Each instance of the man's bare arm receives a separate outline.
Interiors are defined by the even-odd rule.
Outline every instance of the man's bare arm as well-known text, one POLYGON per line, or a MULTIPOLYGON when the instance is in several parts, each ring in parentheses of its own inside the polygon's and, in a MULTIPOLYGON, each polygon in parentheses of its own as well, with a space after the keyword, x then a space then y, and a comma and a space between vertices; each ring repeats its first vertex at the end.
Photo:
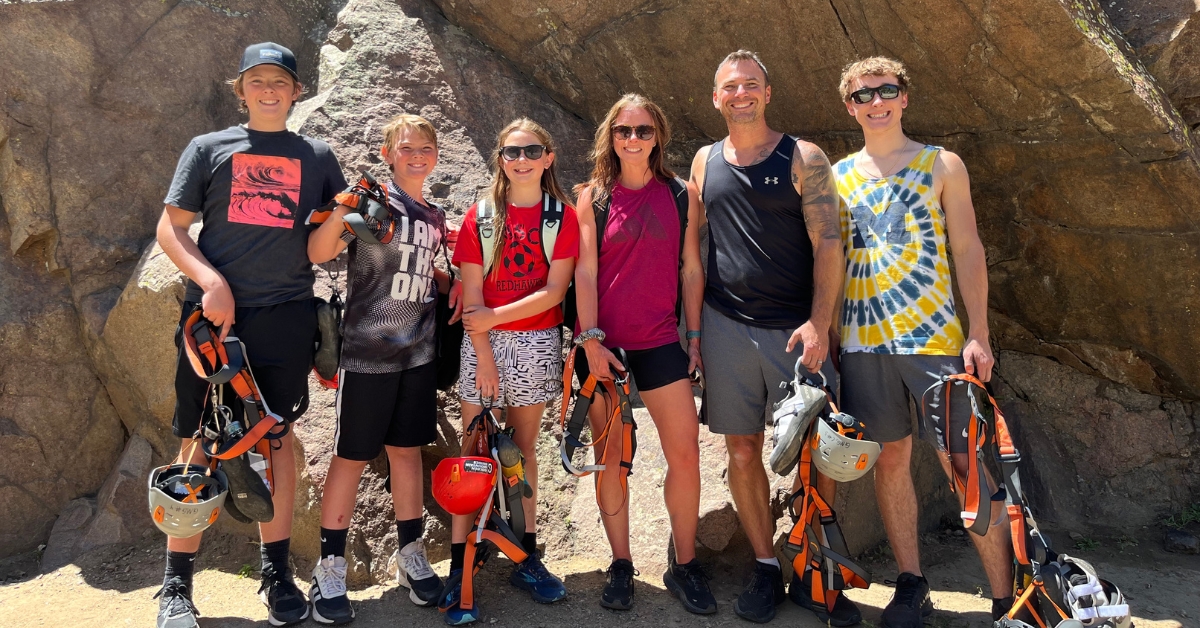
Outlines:
POLYGON ((987 312, 988 280, 985 251, 978 235, 967 170, 960 157, 948 151, 940 151, 934 168, 935 184, 940 183, 940 201, 946 217, 946 225, 950 248, 955 262, 957 284, 962 295, 969 322, 969 328, 963 356, 968 371, 985 381, 990 379, 994 358, 990 349, 987 312))
POLYGON ((798 142, 792 165, 793 182, 801 196, 805 225, 814 250, 814 290, 811 319, 818 325, 823 334, 831 326, 836 305, 842 298, 845 270, 845 262, 841 234, 839 210, 840 200, 834 182, 831 165, 821 148, 807 142, 798 142))

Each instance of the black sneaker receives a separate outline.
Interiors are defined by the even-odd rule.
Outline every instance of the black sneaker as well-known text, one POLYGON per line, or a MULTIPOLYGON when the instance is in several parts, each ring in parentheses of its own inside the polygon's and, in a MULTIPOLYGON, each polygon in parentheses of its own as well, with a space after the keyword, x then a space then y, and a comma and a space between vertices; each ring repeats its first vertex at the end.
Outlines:
POLYGON ((734 604, 734 610, 737 615, 745 619, 759 623, 767 623, 775 617, 775 607, 786 599, 780 567, 764 563, 759 561, 755 561, 755 568, 750 582, 736 600, 734 604))
POLYGON ((229 484, 229 491, 227 499, 232 499, 239 513, 257 522, 270 522, 274 516, 272 496, 270 491, 259 474, 251 465, 247 453, 228 460, 222 461, 221 468, 225 473, 229 484))
POLYGON ((932 614, 933 608, 927 580, 923 577, 906 572, 900 574, 895 583, 896 588, 892 599, 883 611, 881 619, 883 628, 920 628, 923 624, 923 618, 932 614))
POLYGON ((992 603, 992 616, 993 622, 997 622, 1006 615, 1012 608, 1015 602, 1015 598, 1012 596, 1000 599, 993 598, 992 603))
POLYGON ((712 614, 717 612, 717 606, 708 584, 708 576, 704 571, 698 559, 694 559, 682 565, 675 564, 673 560, 669 563, 668 568, 663 577, 664 584, 670 592, 677 596, 685 609, 689 612, 697 614, 712 614))
POLYGON ((394 556, 397 566, 397 576, 398 584, 410 590, 409 599, 417 606, 426 607, 436 605, 443 592, 443 583, 433 570, 429 564, 422 539, 417 539, 397 551, 394 556))
POLYGON ((789 598, 796 604, 813 612, 821 622, 832 626, 841 627, 853 626, 861 622, 861 614, 857 606, 842 593, 838 594, 832 614, 828 610, 823 600, 815 604, 811 597, 811 577, 807 571, 803 580, 794 571, 788 593, 789 598))
POLYGON ((634 591, 634 576, 640 574, 628 559, 614 559, 607 571, 607 582, 601 594, 600 603, 602 607, 614 610, 628 610, 632 608, 634 591))
POLYGON ((197 617, 200 613, 192 603, 189 584, 185 583, 180 577, 176 576, 166 581, 153 598, 160 598, 160 607, 157 619, 157 628, 198 628, 197 617))
POLYGON ((271 565, 262 571, 262 583, 259 590, 260 598, 269 610, 268 621, 273 626, 286 626, 304 621, 309 615, 309 603, 295 584, 290 569, 280 572, 271 565))
POLYGON ((347 567, 344 557, 331 555, 321 559, 314 568, 309 596, 312 606, 313 618, 317 623, 335 625, 347 624, 354 619, 354 611, 347 594, 345 579, 347 567))

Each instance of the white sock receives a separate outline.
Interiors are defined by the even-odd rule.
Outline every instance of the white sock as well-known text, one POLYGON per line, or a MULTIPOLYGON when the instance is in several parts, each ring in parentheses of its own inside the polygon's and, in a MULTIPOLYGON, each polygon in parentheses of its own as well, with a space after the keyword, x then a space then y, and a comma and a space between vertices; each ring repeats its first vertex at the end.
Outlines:
POLYGON ((781 568, 780 564, 777 558, 772 557, 768 559, 758 558, 756 560, 761 563, 773 566, 777 568, 781 568))

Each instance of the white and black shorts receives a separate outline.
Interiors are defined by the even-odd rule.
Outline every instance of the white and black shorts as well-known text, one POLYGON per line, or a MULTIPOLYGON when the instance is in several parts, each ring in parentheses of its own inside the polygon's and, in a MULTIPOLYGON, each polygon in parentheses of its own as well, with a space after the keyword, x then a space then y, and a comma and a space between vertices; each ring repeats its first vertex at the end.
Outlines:
POLYGON ((433 443, 437 435, 436 363, 431 363, 391 373, 371 374, 340 370, 336 401, 337 421, 334 444, 334 455, 348 460, 369 461, 377 457, 384 446, 399 447, 418 447, 433 443))
MULTIPOLYGON (((489 338, 499 377, 497 405, 512 407, 529 406, 544 403, 562 391, 562 335, 558 326, 547 329, 530 331, 489 330, 489 338)), ((475 387, 477 360, 473 344, 467 335, 462 343, 459 388, 460 400, 481 406, 480 392, 475 387)))

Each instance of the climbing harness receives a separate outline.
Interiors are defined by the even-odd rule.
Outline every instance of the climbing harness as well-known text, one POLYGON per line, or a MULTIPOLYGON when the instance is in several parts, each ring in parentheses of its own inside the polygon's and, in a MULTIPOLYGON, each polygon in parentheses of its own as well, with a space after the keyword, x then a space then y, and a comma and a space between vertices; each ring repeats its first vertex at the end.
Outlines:
POLYGON ((370 244, 387 244, 392 240, 396 226, 390 210, 386 191, 369 172, 363 172, 358 182, 336 195, 333 201, 311 212, 306 220, 305 225, 323 224, 340 204, 355 210, 343 217, 344 228, 357 238, 370 244))
POLYGON ((600 383, 594 373, 590 373, 577 391, 573 391, 571 379, 578 346, 570 350, 564 370, 563 395, 560 412, 561 439, 560 444, 560 457, 565 470, 578 478, 595 473, 597 506, 604 515, 611 516, 620 511, 628 497, 628 478, 632 473, 633 461, 637 446, 636 432, 637 428, 630 399, 630 380, 627 356, 622 349, 616 348, 612 351, 625 368, 624 375, 613 381, 611 385, 598 390, 600 383), (620 421, 621 457, 616 473, 622 489, 622 502, 611 512, 605 509, 601 497, 601 488, 606 477, 608 444, 607 437, 617 437, 616 423, 620 421), (588 412, 597 399, 597 394, 603 397, 606 418, 603 430, 588 443, 582 441, 583 430, 588 426, 588 412), (575 465, 574 457, 578 449, 593 449, 594 465, 575 465), (572 391, 574 394, 574 406, 567 420, 572 391), (599 444, 603 449, 596 449, 599 444))
POLYGON ((949 385, 966 386, 972 414, 967 429, 969 451, 966 478, 954 471, 950 489, 963 493, 963 525, 979 536, 1000 523, 1007 512, 1015 562, 1014 603, 1006 615, 994 624, 999 628, 1132 628, 1129 607, 1116 585, 1099 578, 1093 567, 1086 561, 1055 552, 1035 521, 1023 490, 1018 469, 1021 455, 1014 445, 1006 420, 988 385, 969 374, 948 374, 941 377, 921 396, 927 415, 935 422, 933 429, 940 452, 950 461, 945 429, 949 429, 949 385), (999 468, 1003 485, 994 495, 990 491, 984 470, 989 455, 999 468), (991 515, 991 501, 1005 501, 1005 510, 993 521, 991 515), (985 397, 993 413, 990 424, 980 406, 978 396, 985 397), (928 411, 940 409, 944 398, 944 420, 928 411))
MULTIPOLYGON (((810 599, 822 601, 829 612, 833 612, 838 596, 842 591, 853 588, 868 588, 871 581, 870 573, 849 558, 849 552, 835 512, 817 490, 817 472, 822 458, 835 460, 822 451, 822 433, 818 430, 832 421, 841 427, 826 428, 848 442, 875 445, 875 457, 868 457, 862 469, 858 469, 858 455, 854 456, 855 463, 849 468, 860 477, 868 471, 878 456, 878 444, 865 439, 860 423, 847 415, 839 412, 822 375, 825 399, 833 412, 817 421, 811 421, 805 431, 800 450, 798 477, 802 486, 789 498, 788 511, 794 524, 781 551, 792 565, 794 572, 804 576, 809 581, 810 599), (844 425, 847 418, 852 422, 851 428, 844 425), (796 511, 796 501, 800 502, 800 513, 796 511), (852 428, 857 434, 848 434, 852 428)), ((843 469, 839 460, 838 470, 843 469)))
POLYGON ((275 489, 273 474, 272 453, 276 442, 288 433, 290 427, 281 416, 271 412, 256 383, 243 343, 235 336, 229 335, 224 342, 220 342, 218 330, 197 309, 184 322, 183 336, 186 355, 197 375, 209 383, 209 401, 194 437, 206 458, 218 460, 222 466, 229 465, 226 474, 234 473, 236 491, 232 494, 240 513, 260 522, 272 521, 274 513, 271 497, 275 489), (241 403, 239 412, 225 403, 226 389, 231 389, 241 403), (262 482, 266 490, 254 489, 248 482, 262 482))
MULTIPOLYGON (((513 428, 501 430, 489 402, 464 430, 462 451, 463 457, 448 459, 439 464, 439 470, 450 460, 445 473, 452 481, 455 465, 459 468, 460 485, 466 473, 473 472, 492 476, 491 484, 485 494, 479 490, 480 481, 471 479, 472 487, 462 491, 463 501, 454 500, 445 489, 450 482, 434 478, 435 498, 442 507, 457 514, 473 514, 474 510, 467 510, 468 502, 484 497, 473 527, 467 535, 463 570, 446 583, 447 589, 459 585, 453 578, 461 578, 460 609, 474 608, 473 578, 486 561, 489 550, 488 542, 509 557, 514 564, 523 562, 528 555, 521 546, 525 531, 523 500, 533 498, 532 489, 525 477, 523 456, 512 438, 513 428)), ((444 613, 448 608, 439 605, 439 610, 444 613)))
POLYGON ((826 405, 826 395, 823 390, 812 385, 808 381, 801 373, 801 362, 798 357, 794 369, 794 379, 790 382, 781 382, 780 387, 789 389, 786 397, 774 406, 772 439, 773 447, 769 460, 772 470, 782 476, 788 475, 799 461, 801 449, 810 424, 826 405))

